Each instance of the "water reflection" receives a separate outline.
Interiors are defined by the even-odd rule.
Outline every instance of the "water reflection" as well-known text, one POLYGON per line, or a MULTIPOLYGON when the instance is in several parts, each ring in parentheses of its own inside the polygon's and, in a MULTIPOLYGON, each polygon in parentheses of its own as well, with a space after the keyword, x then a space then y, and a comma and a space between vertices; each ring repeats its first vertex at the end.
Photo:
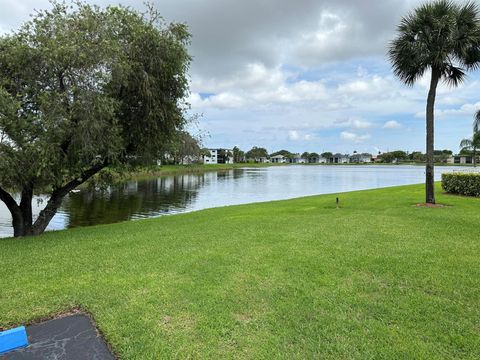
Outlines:
MULTIPOLYGON (((67 196, 62 207, 47 229, 52 230, 88 225, 112 223, 132 219, 144 218, 221 206, 283 199, 318 194, 332 193, 424 182, 424 168, 420 166, 370 166, 298 166, 238 169, 226 171, 197 174, 162 177, 139 181, 132 181, 103 190, 83 190, 77 193, 72 193, 67 196)), ((10 215, 4 204, 0 202, 0 236, 12 236, 10 215)), ((34 203, 34 217, 45 204, 45 197, 37 197, 34 203)), ((448 167, 436 167, 436 180, 440 179, 441 173, 453 169, 448 167)))
POLYGON ((70 194, 62 208, 63 213, 69 214, 69 219, 67 227, 73 227, 117 222, 126 220, 157 216, 167 213, 180 211, 188 207, 196 199, 199 189, 205 181, 205 175, 184 175, 173 177, 164 177, 141 181, 133 181, 100 191, 91 190, 70 194))

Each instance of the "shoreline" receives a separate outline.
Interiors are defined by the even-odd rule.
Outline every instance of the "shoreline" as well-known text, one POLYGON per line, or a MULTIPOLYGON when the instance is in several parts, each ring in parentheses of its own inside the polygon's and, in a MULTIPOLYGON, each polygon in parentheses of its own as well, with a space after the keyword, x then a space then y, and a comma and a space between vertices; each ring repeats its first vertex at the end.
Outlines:
MULTIPOLYGON (((120 182, 125 181, 146 179, 155 177, 171 176, 189 174, 199 174, 209 172, 222 171, 226 171, 238 169, 255 168, 264 168, 282 166, 412 166, 421 167, 426 165, 422 163, 406 162, 404 163, 342 163, 306 163, 302 164, 282 163, 245 163, 223 164, 206 164, 176 165, 164 165, 141 168, 127 171, 123 173, 119 173, 119 178, 120 182)), ((459 164, 437 163, 435 167, 439 166, 450 167, 468 167, 474 169, 473 164, 459 164)))

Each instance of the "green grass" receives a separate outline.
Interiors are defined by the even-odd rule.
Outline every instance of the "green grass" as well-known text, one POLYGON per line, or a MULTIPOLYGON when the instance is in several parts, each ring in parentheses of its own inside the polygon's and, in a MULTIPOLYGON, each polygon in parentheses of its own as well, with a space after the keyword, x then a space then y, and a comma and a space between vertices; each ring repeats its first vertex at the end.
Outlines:
POLYGON ((439 195, 437 201, 450 206, 442 208, 419 208, 412 205, 423 200, 423 187, 417 185, 341 194, 341 209, 335 209, 335 194, 283 201, 221 208, 154 219, 48 233, 38 238, 0 240, 0 325, 5 328, 28 322, 79 306, 91 313, 113 349, 124 359, 196 358, 371 359, 478 359, 480 354, 480 199, 439 195))

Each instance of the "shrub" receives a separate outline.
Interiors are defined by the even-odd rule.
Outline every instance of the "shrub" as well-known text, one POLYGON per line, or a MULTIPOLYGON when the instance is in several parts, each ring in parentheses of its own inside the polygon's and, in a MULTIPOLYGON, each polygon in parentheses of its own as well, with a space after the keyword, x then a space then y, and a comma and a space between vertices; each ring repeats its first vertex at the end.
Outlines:
POLYGON ((480 196, 480 173, 443 173, 442 176, 442 187, 446 192, 455 194, 459 194, 469 196, 480 196))

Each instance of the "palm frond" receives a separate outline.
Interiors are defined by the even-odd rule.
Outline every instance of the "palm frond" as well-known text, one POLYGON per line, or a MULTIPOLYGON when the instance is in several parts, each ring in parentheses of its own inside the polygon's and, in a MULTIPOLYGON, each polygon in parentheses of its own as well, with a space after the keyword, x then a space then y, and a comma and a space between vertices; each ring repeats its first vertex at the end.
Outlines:
POLYGON ((476 148, 480 148, 480 132, 476 132, 473 136, 472 141, 472 146, 476 148))
POLYGON ((474 116, 474 121, 473 125, 474 133, 476 133, 480 131, 480 110, 477 110, 474 116))
POLYGON ((473 144, 472 139, 467 139, 469 138, 461 140, 460 144, 460 148, 467 149, 471 149, 473 144))
POLYGON ((474 2, 469 2, 461 6, 449 0, 436 0, 421 5, 402 19, 397 29, 397 36, 390 44, 388 55, 395 75, 407 85, 413 85, 429 69, 435 69, 439 71, 444 81, 452 86, 458 86, 465 78, 467 70, 480 69, 480 7, 474 2))
POLYGON ((442 74, 442 76, 445 82, 446 83, 451 86, 456 87, 463 82, 466 76, 466 74, 462 68, 453 66, 454 65, 447 65, 444 70, 442 74))

